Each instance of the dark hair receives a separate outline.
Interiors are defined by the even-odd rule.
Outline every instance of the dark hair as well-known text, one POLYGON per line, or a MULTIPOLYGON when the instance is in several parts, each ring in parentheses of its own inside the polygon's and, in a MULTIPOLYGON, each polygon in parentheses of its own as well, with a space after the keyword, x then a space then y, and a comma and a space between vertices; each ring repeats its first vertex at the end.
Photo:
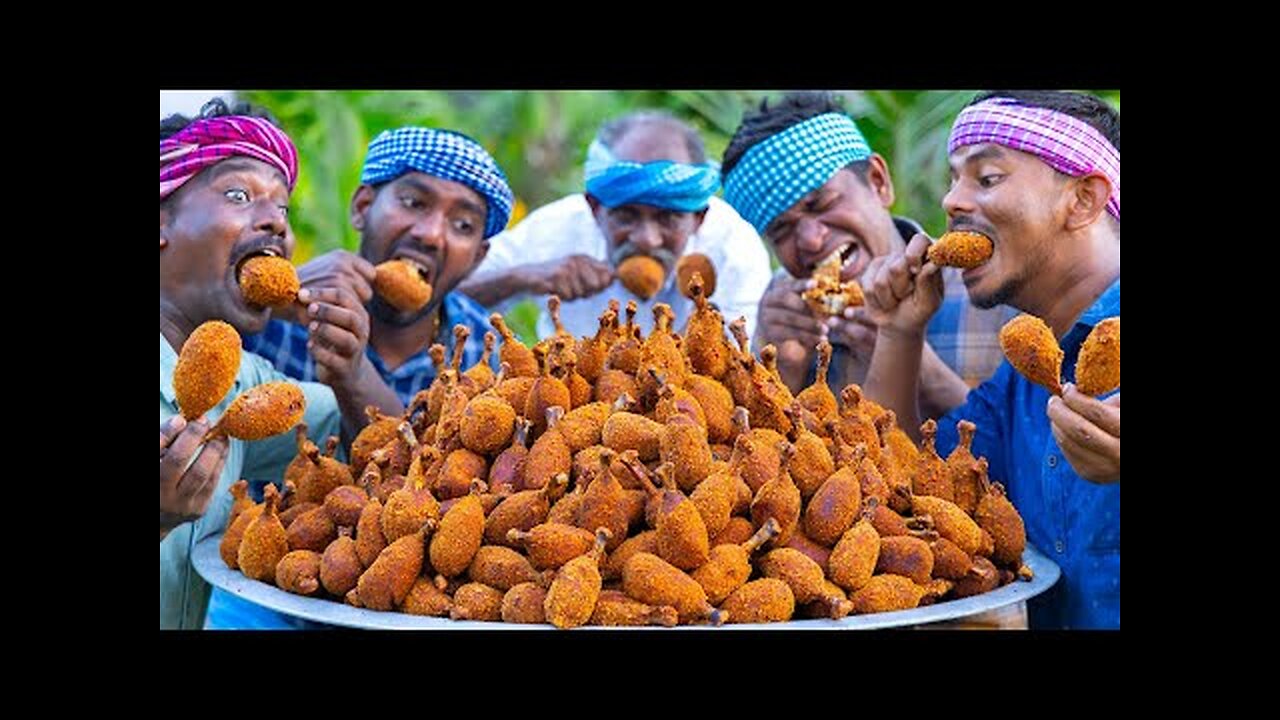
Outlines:
POLYGON ((701 164, 707 160, 703 140, 697 131, 681 120, 667 112, 654 110, 643 110, 628 114, 606 122, 600 128, 596 137, 600 143, 611 150, 617 141, 623 137, 637 125, 651 123, 668 125, 682 134, 691 158, 691 164, 701 164))
POLYGON ((1120 148, 1120 114, 1102 99, 1092 95, 1074 92, 1029 90, 1014 90, 1012 91, 990 91, 979 94, 968 105, 972 105, 991 98, 1009 98, 1025 104, 1055 110, 1087 122, 1101 133, 1119 152, 1120 148))
POLYGON ((242 101, 234 102, 230 107, 222 97, 215 97, 204 104, 196 117, 190 118, 176 113, 160 120, 160 139, 162 140, 175 134, 197 119, 201 119, 234 115, 257 117, 265 119, 278 127, 280 123, 264 108, 242 101))
MULTIPOLYGON (((789 92, 771 106, 767 98, 762 100, 757 110, 746 114, 730 141, 725 151, 721 168, 722 176, 727 176, 750 148, 776 134, 813 117, 829 113, 847 113, 839 99, 831 93, 822 91, 789 92)), ((858 160, 846 166, 865 183, 869 163, 865 160, 858 160)))

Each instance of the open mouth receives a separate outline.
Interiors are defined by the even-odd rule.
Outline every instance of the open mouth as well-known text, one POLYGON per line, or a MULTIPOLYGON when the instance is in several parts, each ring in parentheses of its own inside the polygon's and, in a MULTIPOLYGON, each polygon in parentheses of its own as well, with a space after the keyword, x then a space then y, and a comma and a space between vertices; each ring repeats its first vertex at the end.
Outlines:
POLYGON ((992 253, 990 257, 974 267, 962 270, 961 279, 967 286, 971 286, 979 280, 985 269, 990 265, 999 249, 999 245, 995 240, 994 234, 966 224, 958 224, 947 229, 949 233, 967 233, 984 236, 992 245, 992 253))
POLYGON ((817 273, 820 268, 824 269, 826 273, 832 273, 838 271, 839 278, 843 281, 853 278, 853 271, 859 260, 859 246, 854 242, 849 242, 835 248, 825 257, 810 268, 811 275, 817 273))
POLYGON ((276 246, 265 246, 258 247, 247 252, 234 263, 235 272, 235 276, 238 282, 244 266, 246 262, 256 257, 284 257, 284 253, 282 249, 276 246))
POLYGON ((246 309, 255 315, 269 312, 270 308, 258 304, 249 300, 244 294, 244 289, 241 285, 241 276, 246 263, 250 260, 257 257, 274 257, 285 258, 286 254, 281 246, 273 241, 264 239, 259 241, 251 243, 232 264, 228 280, 234 298, 246 309))
POLYGON ((434 263, 415 254, 398 251, 391 256, 391 259, 403 262, 412 267, 418 274, 420 278, 424 283, 433 284, 434 263))

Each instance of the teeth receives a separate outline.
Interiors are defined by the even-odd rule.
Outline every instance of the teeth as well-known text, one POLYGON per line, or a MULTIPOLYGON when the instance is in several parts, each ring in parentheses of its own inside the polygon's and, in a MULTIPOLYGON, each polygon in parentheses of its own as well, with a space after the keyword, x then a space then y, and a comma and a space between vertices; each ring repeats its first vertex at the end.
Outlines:
POLYGON ((827 256, 817 264, 820 267, 832 265, 838 266, 841 261, 841 255, 846 248, 848 248, 848 244, 836 248, 827 256))
POLYGON ((426 274, 427 270, 423 265, 412 259, 405 257, 398 257, 397 260, 408 264, 421 273, 426 274))
POLYGON ((278 257, 279 253, 273 248, 265 248, 262 250, 262 254, 267 256, 274 257, 278 257))
POLYGON ((851 252, 848 258, 842 265, 842 270, 847 269, 853 266, 857 258, 858 254, 856 250, 851 252))

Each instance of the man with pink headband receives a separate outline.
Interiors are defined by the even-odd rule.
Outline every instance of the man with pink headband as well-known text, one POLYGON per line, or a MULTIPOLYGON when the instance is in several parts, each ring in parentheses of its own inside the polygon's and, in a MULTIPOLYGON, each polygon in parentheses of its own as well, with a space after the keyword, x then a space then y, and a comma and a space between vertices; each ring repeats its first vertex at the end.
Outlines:
MULTIPOLYGON (((179 352, 189 335, 205 321, 224 320, 242 334, 259 331, 268 321, 270 309, 248 304, 241 294, 237 274, 243 260, 262 253, 290 258, 295 243, 286 213, 298 172, 296 149, 286 134, 246 106, 231 110, 219 99, 206 105, 196 120, 174 115, 161 122, 160 155, 160 628, 201 628, 210 591, 191 566, 190 553, 197 542, 224 529, 231 503, 228 487, 242 476, 279 478, 296 452, 296 439, 292 432, 252 443, 220 437, 201 444, 207 431, 237 395, 256 385, 286 378, 261 357, 242 351, 235 385, 223 401, 201 418, 183 419, 177 407, 172 377, 179 352)), ((353 360, 362 358, 368 328, 339 295, 317 295, 302 299, 314 307, 316 341, 327 343, 334 338, 356 349, 347 358, 333 352, 330 386, 298 382, 307 399, 304 419, 315 443, 343 429, 350 437, 368 421, 363 412, 342 420, 338 402, 361 408, 372 390, 353 360)))
MULTIPOLYGON (((1062 579, 1053 589, 1029 602, 1032 627, 1120 628, 1120 391, 1098 400, 1074 388, 1075 364, 1083 341, 1099 321, 1120 315, 1120 118, 1116 111, 1094 96, 1057 91, 1012 91, 982 94, 957 116, 948 145, 953 185, 943 201, 951 230, 982 233, 992 240, 995 252, 989 261, 962 275, 972 302, 982 308, 1006 303, 1046 321, 1064 352, 1062 397, 1054 396, 1003 363, 991 380, 968 393, 966 401, 938 420, 937 451, 944 456, 958 443, 956 423, 965 418, 979 427, 971 450, 990 461, 990 479, 1003 482, 1025 521, 1028 540, 1062 567, 1062 579)), ((866 387, 869 396, 897 412, 903 427, 914 435, 920 419, 915 388, 925 327, 943 297, 938 267, 924 259, 931 239, 920 233, 901 252, 872 262, 867 289, 868 311, 880 327, 866 387)))

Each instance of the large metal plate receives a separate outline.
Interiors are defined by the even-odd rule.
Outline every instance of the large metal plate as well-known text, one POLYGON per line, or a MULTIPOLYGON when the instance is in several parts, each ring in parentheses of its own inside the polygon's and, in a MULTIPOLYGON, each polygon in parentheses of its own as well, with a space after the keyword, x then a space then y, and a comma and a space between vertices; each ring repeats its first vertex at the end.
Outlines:
MULTIPOLYGON (((469 629, 492 630, 549 629, 551 625, 529 625, 466 621, 360 609, 335 601, 311 598, 285 592, 271 585, 249 579, 226 566, 219 554, 220 533, 197 543, 192 560, 198 573, 213 585, 254 603, 288 615, 326 624, 365 629, 469 629)), ((839 620, 798 620, 782 623, 756 624, 730 624, 715 629, 788 630, 810 630, 877 629, 919 625, 971 616, 1025 601, 1049 589, 1060 578, 1060 568, 1028 544, 1023 559, 1035 574, 1032 581, 1016 581, 986 594, 903 611, 852 616, 839 620)), ((707 626, 681 626, 673 629, 708 629, 707 626)), ((623 628, 628 629, 667 629, 663 628, 623 628)))

